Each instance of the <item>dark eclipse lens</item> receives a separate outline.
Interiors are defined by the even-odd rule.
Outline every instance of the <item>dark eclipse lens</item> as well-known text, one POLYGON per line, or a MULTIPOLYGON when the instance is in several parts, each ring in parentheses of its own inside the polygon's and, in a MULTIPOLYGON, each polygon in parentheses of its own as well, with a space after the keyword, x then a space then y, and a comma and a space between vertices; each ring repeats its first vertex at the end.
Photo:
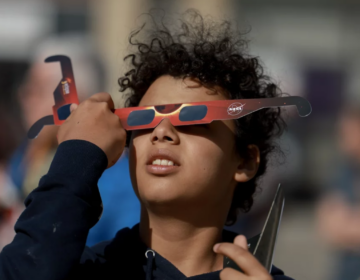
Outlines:
POLYGON ((179 120, 184 122, 187 121, 192 121, 201 120, 206 116, 207 112, 207 106, 205 105, 197 105, 195 106, 189 106, 182 108, 179 114, 179 120))
POLYGON ((145 125, 149 124, 153 121, 155 116, 155 111, 152 109, 148 109, 150 110, 142 110, 134 111, 130 113, 127 119, 127 124, 130 126, 134 126, 145 125))
POLYGON ((58 113, 59 120, 66 120, 69 116, 71 112, 70 111, 70 105, 72 104, 68 104, 64 105, 57 109, 57 113, 58 113))

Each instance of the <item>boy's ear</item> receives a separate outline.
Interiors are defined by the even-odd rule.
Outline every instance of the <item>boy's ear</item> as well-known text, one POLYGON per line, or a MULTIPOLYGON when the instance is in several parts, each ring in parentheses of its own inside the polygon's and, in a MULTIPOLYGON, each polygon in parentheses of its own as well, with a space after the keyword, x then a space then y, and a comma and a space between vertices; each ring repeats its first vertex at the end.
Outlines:
POLYGON ((249 158, 245 159, 241 158, 240 162, 236 171, 234 179, 238 182, 246 182, 254 178, 258 170, 260 162, 260 153, 259 148, 255 145, 250 145, 249 144, 248 149, 249 158))

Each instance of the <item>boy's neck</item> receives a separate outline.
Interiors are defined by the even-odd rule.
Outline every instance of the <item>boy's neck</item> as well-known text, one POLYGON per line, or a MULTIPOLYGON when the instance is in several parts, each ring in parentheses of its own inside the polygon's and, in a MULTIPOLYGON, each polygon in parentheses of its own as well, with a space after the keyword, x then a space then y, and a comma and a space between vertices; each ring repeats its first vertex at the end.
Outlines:
POLYGON ((189 221, 182 219, 167 216, 167 217, 156 215, 142 206, 141 212, 140 229, 140 236, 144 243, 169 261, 179 270, 188 277, 213 271, 219 270, 223 268, 223 256, 214 253, 212 249, 214 244, 221 241, 221 238, 224 222, 220 215, 208 215, 203 219, 199 219, 199 223, 193 220, 189 221))

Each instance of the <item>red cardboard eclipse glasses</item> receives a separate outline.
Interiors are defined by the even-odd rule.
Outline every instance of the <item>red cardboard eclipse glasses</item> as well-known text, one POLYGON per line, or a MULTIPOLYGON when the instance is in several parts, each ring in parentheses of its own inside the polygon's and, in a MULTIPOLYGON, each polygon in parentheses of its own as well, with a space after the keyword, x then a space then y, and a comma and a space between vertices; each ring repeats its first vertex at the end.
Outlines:
MULTIPOLYGON (((172 104, 138 107, 132 107, 117 109, 114 112, 119 118, 125 130, 136 130, 154 128, 165 118, 169 119, 172 125, 176 126, 206 124, 216 120, 220 120, 237 119, 256 111, 264 108, 288 106, 296 106, 299 114, 302 117, 308 116, 311 112, 311 104, 305 99, 298 96, 291 96, 287 97, 267 98, 252 99, 222 100, 176 104, 172 104)), ((33 139, 37 137, 44 125, 61 125, 70 114, 70 105, 73 103, 79 104, 72 68, 71 61, 67 56, 58 55, 49 57, 44 62, 60 62, 63 77, 54 92, 55 105, 53 107, 53 115, 46 116, 38 120, 28 131, 28 138, 33 139)))

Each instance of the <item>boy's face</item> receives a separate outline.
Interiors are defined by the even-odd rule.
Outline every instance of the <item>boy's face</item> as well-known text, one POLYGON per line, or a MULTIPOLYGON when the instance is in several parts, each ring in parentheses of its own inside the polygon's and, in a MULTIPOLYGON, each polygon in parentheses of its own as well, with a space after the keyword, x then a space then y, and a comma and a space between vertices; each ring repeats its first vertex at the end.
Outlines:
MULTIPOLYGON (((230 204, 234 188, 238 182, 244 182, 255 176, 259 162, 258 150, 254 149, 254 159, 252 163, 243 164, 243 160, 238 156, 235 150, 235 124, 233 120, 215 121, 207 125, 173 126, 168 119, 164 119, 156 128, 143 130, 133 131, 130 143, 130 155, 129 160, 131 180, 135 191, 142 203, 147 206, 185 205, 196 205, 217 207, 224 203, 230 204), (169 156, 176 166, 165 167, 153 164, 153 160, 168 158, 162 154, 169 156)), ((162 76, 152 84, 140 102, 139 106, 219 100, 228 99, 219 92, 213 92, 195 82, 188 79, 176 79, 170 76, 162 76)))

